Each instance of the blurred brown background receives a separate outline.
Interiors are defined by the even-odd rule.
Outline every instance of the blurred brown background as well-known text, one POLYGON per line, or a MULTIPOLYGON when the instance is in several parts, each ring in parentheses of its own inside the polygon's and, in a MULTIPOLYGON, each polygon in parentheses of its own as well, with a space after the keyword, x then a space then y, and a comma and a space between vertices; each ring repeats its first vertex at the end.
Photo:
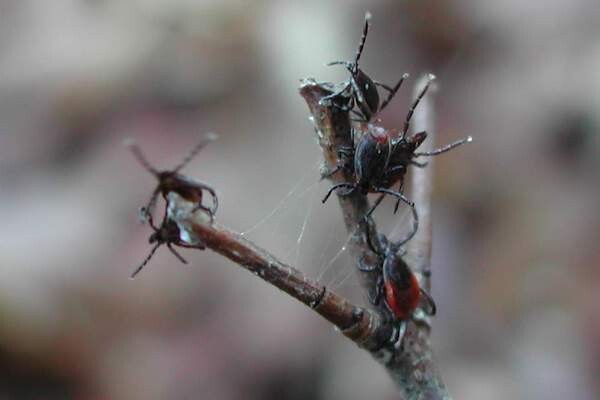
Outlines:
MULTIPOLYGON (((318 181, 319 153, 306 106, 297 91, 300 77, 339 82, 347 77, 342 67, 324 67, 325 62, 353 57, 366 9, 373 13, 372 28, 361 64, 376 79, 392 84, 404 72, 412 73, 411 86, 421 72, 438 75, 437 112, 438 144, 473 134, 475 142, 436 159, 433 290, 440 312, 434 323, 434 348, 447 383, 455 399, 591 399, 600 397, 600 283, 599 212, 600 4, 595 0, 569 0, 480 2, 475 0, 345 1, 64 0, 60 1, 5 0, 0 3, 0 332, 0 399, 393 399, 396 391, 382 369, 316 315, 244 271, 210 252, 181 251, 192 263, 183 266, 163 247, 135 281, 127 277, 148 253, 149 228, 138 223, 136 209, 145 202, 155 182, 122 145, 124 137, 134 137, 157 168, 174 166, 205 131, 221 134, 183 172, 214 185, 220 193, 219 220, 356 301, 364 301, 352 272, 354 264, 343 250, 345 236, 336 202, 319 203, 328 185, 318 181)), ((405 86, 383 115, 384 125, 399 127, 404 118, 411 89, 405 86)), ((401 229, 402 217, 387 224, 387 233, 401 229)), ((390 221, 389 204, 377 214, 390 221)))

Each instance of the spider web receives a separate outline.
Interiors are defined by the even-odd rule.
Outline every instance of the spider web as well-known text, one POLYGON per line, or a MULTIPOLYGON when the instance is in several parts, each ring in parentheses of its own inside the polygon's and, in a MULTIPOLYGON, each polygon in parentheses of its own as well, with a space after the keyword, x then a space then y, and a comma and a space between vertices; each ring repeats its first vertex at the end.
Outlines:
POLYGON ((317 219, 321 218, 322 208, 320 199, 324 184, 320 181, 319 168, 322 162, 320 155, 313 165, 298 180, 276 203, 263 217, 241 232, 241 236, 250 236, 264 247, 272 250, 283 261, 295 267, 302 269, 299 264, 309 263, 313 261, 305 258, 305 254, 312 254, 315 238, 320 228, 317 219), (311 250, 307 247, 309 241, 311 245, 311 250))
MULTIPOLYGON (((301 270, 329 288, 353 300, 363 299, 364 294, 358 287, 358 280, 356 276, 357 261, 349 257, 348 246, 353 233, 346 233, 339 206, 333 198, 324 205, 320 203, 329 186, 329 182, 320 180, 318 171, 321 161, 320 157, 263 217, 241 232, 243 236, 252 236, 254 240, 266 248, 271 249, 283 261, 301 270)), ((383 203, 377 209, 374 216, 378 223, 378 229, 392 240, 397 240, 405 235, 411 225, 412 214, 404 205, 394 217, 392 208, 395 201, 387 196, 383 203)))
MULTIPOLYGON (((316 276, 319 281, 330 289, 340 293, 348 298, 353 299, 364 298, 364 293, 359 287, 359 282, 356 276, 357 268, 357 261, 351 258, 348 251, 348 246, 353 232, 344 237, 338 233, 333 233, 337 238, 332 238, 331 242, 337 242, 336 247, 330 242, 322 251, 319 271, 316 276)), ((401 206, 397 214, 393 216, 393 206, 395 203, 395 199, 385 199, 376 211, 375 216, 379 232, 383 233, 392 241, 405 237, 409 230, 412 229, 412 214, 409 209, 401 206)), ((344 231, 343 227, 336 232, 344 231)))
POLYGON ((319 183, 314 181, 308 188, 302 188, 302 186, 306 184, 307 181, 310 181, 311 176, 314 177, 320 163, 319 159, 307 173, 303 175, 297 183, 287 192, 273 209, 250 227, 240 232, 243 237, 259 229, 267 222, 276 217, 279 213, 284 212, 289 205, 289 201, 301 190, 303 195, 308 190, 319 183))
POLYGON ((242 231, 241 235, 251 238, 262 246, 272 251, 283 261, 303 271, 308 275, 327 285, 332 284, 339 286, 339 281, 349 282, 355 267, 350 265, 351 261, 348 257, 346 249, 351 237, 345 231, 337 202, 332 199, 324 205, 320 202, 330 184, 320 179, 319 168, 323 162, 320 155, 317 160, 268 211, 261 217, 242 231), (344 271, 350 271, 349 275, 344 271))

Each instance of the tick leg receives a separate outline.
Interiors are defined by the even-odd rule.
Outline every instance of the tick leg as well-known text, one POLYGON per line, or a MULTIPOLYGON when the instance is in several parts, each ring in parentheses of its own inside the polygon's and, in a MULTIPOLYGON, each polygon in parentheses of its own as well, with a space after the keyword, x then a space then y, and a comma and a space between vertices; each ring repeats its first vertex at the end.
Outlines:
POLYGON ((418 214, 416 208, 417 207, 412 206, 411 211, 413 215, 413 227, 411 232, 409 232, 407 236, 395 244, 396 247, 399 248, 406 243, 411 239, 412 239, 417 232, 419 225, 419 221, 418 214))
POLYGON ((322 179, 330 178, 332 176, 344 167, 344 164, 339 162, 338 162, 335 167, 329 170, 322 171, 321 178, 322 179))
POLYGON ((435 75, 429 74, 428 80, 426 84, 417 97, 409 109, 405 121, 401 136, 401 138, 404 138, 409 129, 411 120, 415 110, 421 100, 425 95, 429 87, 431 82, 435 79, 435 75))
POLYGON ((414 154, 415 157, 422 156, 434 156, 449 151, 454 148, 464 144, 472 141, 472 137, 468 135, 468 137, 449 144, 438 149, 429 152, 425 152, 415 153, 414 154))
MULTIPOLYGON (((383 276, 380 274, 377 279, 375 287, 375 294, 373 295, 370 289, 367 296, 370 303, 377 307, 382 297, 383 293, 383 276)), ((374 272, 380 268, 380 265, 369 266, 365 264, 364 259, 364 255, 359 261, 358 269, 362 272, 374 272)))
POLYGON ((369 209, 365 215, 365 220, 371 217, 371 216, 374 211, 379 205, 382 201, 385 196, 386 195, 382 193, 380 197, 376 200, 373 206, 369 209))
POLYGON ((134 143, 129 143, 128 146, 130 150, 139 163, 148 171, 155 176, 158 176, 159 172, 153 167, 149 163, 138 145, 134 143))
POLYGON ((214 191, 215 190, 210 190, 209 193, 211 193, 211 197, 213 202, 213 206, 211 209, 211 214, 212 216, 216 215, 216 214, 218 207, 218 197, 214 191))
POLYGON ((351 184, 349 189, 347 191, 340 193, 339 192, 339 196, 345 197, 350 195, 356 190, 356 186, 355 186, 351 184))
POLYGON ((392 88, 384 84, 377 82, 375 82, 375 84, 381 87, 389 92, 388 96, 387 97, 380 106, 379 111, 380 112, 386 107, 395 95, 401 86, 405 79, 409 77, 409 73, 405 73, 396 84, 396 85, 392 88))
POLYGON ((393 92, 393 88, 392 88, 386 84, 377 81, 373 81, 375 85, 376 85, 384 89, 389 93, 393 92))
POLYGON ((414 208, 414 203, 406 198, 402 193, 394 191, 389 189, 383 188, 375 188, 375 192, 383 193, 391 195, 404 202, 409 206, 414 208))
POLYGON ((184 242, 178 242, 178 246, 186 248, 190 248, 204 250, 206 249, 206 244, 199 240, 197 244, 188 244, 184 242))
POLYGON ((199 142, 181 162, 180 164, 175 167, 172 171, 174 173, 178 172, 194 158, 207 144, 217 139, 219 137, 213 133, 209 133, 199 142))
POLYGON ((426 301, 428 305, 428 309, 424 310, 424 311, 427 315, 432 316, 436 315, 437 311, 437 307, 435 302, 429 293, 422 288, 420 288, 420 290, 421 294, 426 301))
MULTIPOLYGON (((399 193, 403 193, 403 191, 404 179, 401 179, 398 190, 399 193)), ((397 200, 394 208, 394 212, 392 213, 396 214, 399 208, 400 202, 400 200, 397 200)))
POLYGON ((365 18, 365 23, 363 29, 363 31, 355 57, 354 65, 358 66, 357 65, 359 60, 362 54, 368 33, 369 25, 369 21, 371 17, 370 13, 366 13, 365 18))
POLYGON ((368 122, 368 119, 360 112, 356 110, 352 109, 349 111, 358 118, 351 118, 351 121, 356 122, 368 122))
MULTIPOLYGON (((370 303, 377 307, 382 297, 383 279, 382 275, 379 275, 374 289, 375 293, 374 295, 372 294, 373 290, 369 290, 367 297, 370 303)), ((371 266, 366 265, 364 261, 364 255, 359 261, 358 269, 362 272, 368 273, 377 271, 380 267, 378 264, 371 266)))
POLYGON ((413 214, 413 229, 407 236, 407 237, 401 240, 394 245, 399 247, 414 237, 418 229, 419 221, 417 212, 414 203, 410 201, 402 194, 398 192, 391 190, 383 188, 375 188, 375 191, 378 192, 389 194, 404 202, 409 205, 413 214))
POLYGON ((130 276, 130 279, 133 279, 145 266, 153 256, 156 251, 160 245, 160 243, 157 243, 151 250, 150 252, 144 261, 134 270, 130 276))
POLYGON ((344 112, 349 112, 353 110, 354 104, 352 98, 346 105, 341 105, 334 102, 331 103, 332 107, 334 107, 344 112))
POLYGON ((140 211, 140 216, 144 223, 150 217, 154 210, 155 205, 156 203, 156 199, 160 190, 160 186, 156 186, 158 187, 152 192, 151 196, 146 205, 141 208, 140 211))
MULTIPOLYGON (((385 175, 386 180, 394 180, 399 179, 399 189, 396 193, 403 194, 404 177, 406 172, 406 165, 398 165, 393 167, 389 168, 385 175)), ((394 210, 394 214, 396 214, 398 209, 400 200, 398 199, 395 205, 394 210)))
POLYGON ((346 183, 340 183, 331 187, 325 196, 322 200, 322 203, 325 203, 332 193, 336 190, 343 187, 347 187, 351 189, 350 190, 344 193, 340 194, 340 196, 346 196, 352 193, 355 189, 356 188, 354 184, 346 183))
POLYGON ((389 168, 385 175, 389 177, 393 177, 397 174, 403 179, 404 174, 405 176, 406 166, 402 165, 398 165, 393 167, 389 168))
POLYGON ((372 304, 376 306, 380 303, 380 301, 383 296, 383 286, 384 288, 383 279, 383 275, 381 275, 378 279, 377 283, 376 284, 375 296, 372 300, 372 304))
POLYGON ((332 170, 326 171, 321 174, 321 179, 328 178, 332 176, 347 165, 349 160, 353 157, 354 151, 352 147, 348 146, 343 146, 338 149, 338 160, 336 165, 332 170))
POLYGON ((344 157, 349 158, 353 157, 354 153, 354 150, 352 146, 340 146, 338 150, 338 157, 342 158, 344 157))
MULTIPOLYGON (((319 101, 319 105, 325 105, 326 102, 331 102, 331 105, 336 107, 344 111, 348 111, 352 109, 353 103, 349 105, 340 105, 334 102, 337 97, 342 96, 344 92, 348 90, 349 87, 351 87, 351 83, 347 82, 343 88, 329 95, 322 97, 319 101)), ((350 101, 351 103, 354 97, 350 96, 350 101)), ((327 65, 335 65, 331 63, 327 65)))
POLYGON ((397 334, 396 339, 390 342, 393 343, 394 348, 398 350, 401 350, 403 345, 403 339, 406 333, 407 329, 407 322, 405 321, 400 321, 397 328, 397 334))
POLYGON ((367 244, 373 253, 374 253, 381 257, 382 255, 380 251, 373 241, 372 238, 369 225, 367 225, 366 230, 366 239, 367 244))
POLYGON ((205 213, 209 215, 211 224, 212 224, 214 220, 214 216, 213 209, 206 207, 200 203, 196 205, 191 211, 192 214, 199 210, 201 210, 205 212, 205 213))
MULTIPOLYGON (((210 186, 204 183, 200 182, 196 182, 197 187, 201 190, 205 190, 210 193, 212 201, 212 206, 210 209, 206 208, 207 212, 211 214, 211 218, 216 214, 218 207, 218 197, 215 190, 210 186)), ((197 208, 201 208, 203 207, 199 207, 197 208)))
POLYGON ((148 212, 145 206, 143 206, 139 208, 138 213, 138 221, 143 224, 147 222, 148 220, 148 212))
POLYGON ((189 263, 172 247, 172 246, 169 242, 167 245, 167 246, 170 251, 183 263, 185 264, 189 263))
MULTIPOLYGON (((368 107, 368 105, 366 102, 360 87, 358 85, 355 80, 355 79, 351 78, 350 81, 351 87, 352 85, 353 95, 357 103, 362 104, 368 107)), ((373 110, 369 109, 369 113, 373 114, 373 110)))
MULTIPOLYGON (((367 295, 369 302, 374 306, 378 306, 383 296, 383 277, 384 276, 380 275, 377 280, 376 285, 374 289, 375 293, 373 296, 371 289, 367 295)), ((384 320, 388 322, 393 319, 392 313, 387 312, 387 308, 384 316, 384 320)))
POLYGON ((372 272, 376 271, 379 267, 380 266, 376 264, 371 266, 367 265, 364 261, 364 256, 363 256, 359 259, 358 264, 358 270, 362 272, 372 272))
POLYGON ((354 68, 353 67, 354 64, 352 62, 344 61, 334 61, 326 63, 326 66, 343 65, 348 69, 354 68))
MULTIPOLYGON (((152 214, 147 212, 147 210, 146 210, 142 207, 141 211, 146 213, 146 216, 149 223, 153 230, 157 232, 159 231, 159 228, 155 226, 152 214)), ((166 213, 165 216, 163 217, 163 221, 166 216, 166 213)), ((168 206, 164 209, 167 210, 168 206)))
POLYGON ((369 105, 365 98, 364 94, 354 78, 351 78, 352 94, 356 102, 359 106, 359 111, 352 110, 355 115, 359 116, 358 122, 368 122, 378 110, 372 110, 369 105))

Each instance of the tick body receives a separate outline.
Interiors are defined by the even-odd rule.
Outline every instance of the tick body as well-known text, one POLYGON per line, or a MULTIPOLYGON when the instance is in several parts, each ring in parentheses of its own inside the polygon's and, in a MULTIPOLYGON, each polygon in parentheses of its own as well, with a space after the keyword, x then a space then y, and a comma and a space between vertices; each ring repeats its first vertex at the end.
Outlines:
POLYGON ((186 200, 196 204, 196 210, 200 209, 206 212, 213 219, 218 207, 218 198, 214 189, 206 183, 194 180, 178 172, 191 161, 204 146, 218 137, 214 134, 209 134, 199 143, 195 146, 187 157, 177 166, 171 170, 159 171, 150 165, 137 145, 131 144, 130 148, 133 154, 143 167, 156 177, 158 183, 146 205, 142 209, 142 214, 145 220, 152 213, 158 194, 162 194, 163 198, 167 201, 167 196, 169 192, 174 192, 178 194, 186 200), (212 203, 210 208, 202 204, 203 195, 205 191, 211 195, 212 203))
POLYGON ((385 185, 388 177, 390 157, 392 152, 392 141, 387 131, 383 130, 369 124, 369 129, 365 131, 357 145, 354 157, 354 169, 356 180, 356 187, 363 195, 373 191, 379 186, 385 185))
POLYGON ((385 303, 387 307, 397 320, 408 320, 416 309, 419 304, 421 296, 421 290, 417 279, 408 266, 401 257, 394 254, 390 254, 385 257, 383 267, 383 288, 385 303))
POLYGON ((383 275, 383 284, 385 295, 385 303, 396 319, 401 320, 408 320, 419 304, 421 293, 417 279, 413 273, 409 271, 408 276, 399 276, 401 272, 394 268, 384 268, 383 275))

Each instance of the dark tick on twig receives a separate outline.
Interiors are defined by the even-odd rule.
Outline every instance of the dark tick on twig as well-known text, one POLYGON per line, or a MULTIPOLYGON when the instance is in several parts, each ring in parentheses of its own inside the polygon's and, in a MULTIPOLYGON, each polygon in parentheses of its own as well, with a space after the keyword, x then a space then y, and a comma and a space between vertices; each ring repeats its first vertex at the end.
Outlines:
POLYGON ((383 235, 378 235, 378 244, 382 245, 382 249, 372 240, 369 229, 366 229, 368 247, 379 257, 375 266, 367 266, 363 259, 359 260, 359 270, 365 272, 379 272, 374 296, 369 295, 369 299, 373 305, 378 305, 383 298, 387 310, 392 319, 400 323, 395 342, 400 344, 406 328, 406 322, 410 319, 423 299, 426 305, 423 309, 426 314, 432 316, 436 314, 437 308, 433 299, 419 284, 417 278, 403 259, 401 246, 404 242, 391 242, 383 235))
POLYGON ((157 178, 158 183, 146 205, 140 210, 144 220, 148 218, 152 213, 158 194, 161 193, 166 202, 168 192, 175 192, 188 201, 195 203, 196 207, 194 211, 201 209, 210 215, 212 221, 217 210, 218 206, 218 199, 215 190, 207 184, 190 178, 179 173, 179 171, 193 159, 205 145, 217 138, 217 134, 207 134, 191 151, 188 156, 185 157, 181 163, 171 170, 158 171, 150 165, 137 145, 132 143, 128 144, 131 151, 142 166, 157 178), (212 199, 212 207, 207 207, 202 204, 203 191, 210 192, 212 199))
POLYGON ((331 101, 333 105, 347 111, 351 111, 357 115, 360 121, 367 122, 384 109, 389 103, 399 89, 404 80, 408 78, 409 74, 405 73, 393 87, 387 85, 373 80, 359 67, 359 61, 362 54, 368 33, 371 14, 367 12, 365 16, 365 21, 361 38, 353 61, 334 61, 327 64, 328 66, 335 65, 342 65, 347 69, 350 74, 350 78, 345 82, 343 87, 338 91, 321 99, 320 104, 331 101), (339 105, 333 101, 349 90, 350 92, 347 103, 342 105, 339 105), (386 99, 380 104, 380 99, 378 87, 382 88, 388 92, 386 99), (355 104, 359 110, 353 110, 355 104))
POLYGON ((187 264, 187 262, 173 247, 173 245, 188 248, 205 249, 205 245, 201 243, 194 245, 189 244, 182 241, 180 236, 181 232, 176 222, 168 218, 167 211, 167 207, 165 207, 165 211, 161 225, 157 228, 154 224, 151 212, 147 214, 148 222, 154 231, 150 236, 148 240, 150 244, 156 243, 146 258, 133 272, 130 277, 132 279, 138 274, 151 259, 158 248, 162 245, 166 245, 168 248, 182 263, 187 264))

